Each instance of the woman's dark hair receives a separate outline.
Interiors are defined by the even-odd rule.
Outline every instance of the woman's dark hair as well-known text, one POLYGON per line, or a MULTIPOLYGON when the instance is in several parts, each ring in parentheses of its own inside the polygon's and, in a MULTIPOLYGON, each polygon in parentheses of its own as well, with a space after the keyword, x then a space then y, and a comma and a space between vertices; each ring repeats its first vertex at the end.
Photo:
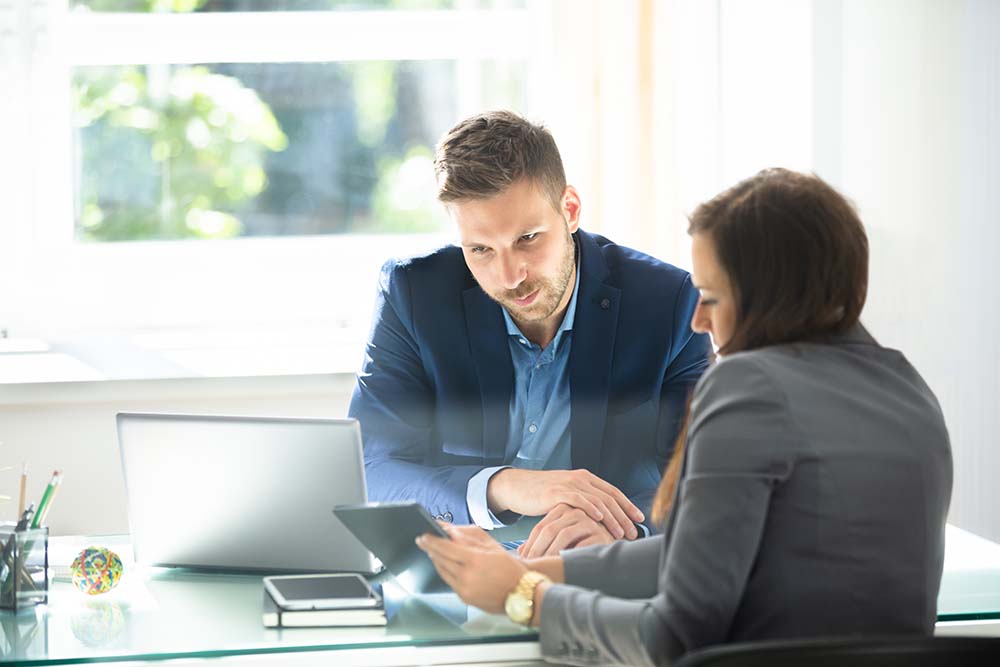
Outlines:
MULTIPOLYGON (((737 308, 733 334, 720 350, 723 355, 782 343, 820 341, 850 329, 857 323, 867 297, 869 245, 864 228, 852 205, 819 177, 776 168, 764 170, 700 205, 690 217, 688 233, 706 235, 713 245, 718 261, 729 280, 737 308)), ((667 517, 679 481, 681 462, 686 444, 688 418, 685 419, 652 506, 652 521, 662 524, 667 517)))
POLYGON ((700 205, 690 217, 689 234, 704 234, 711 240, 721 267, 728 276, 737 307, 735 332, 719 352, 729 353, 782 343, 815 340, 845 332, 857 323, 866 299, 868 276, 868 243, 864 228, 852 205, 819 177, 781 169, 766 169, 700 205))

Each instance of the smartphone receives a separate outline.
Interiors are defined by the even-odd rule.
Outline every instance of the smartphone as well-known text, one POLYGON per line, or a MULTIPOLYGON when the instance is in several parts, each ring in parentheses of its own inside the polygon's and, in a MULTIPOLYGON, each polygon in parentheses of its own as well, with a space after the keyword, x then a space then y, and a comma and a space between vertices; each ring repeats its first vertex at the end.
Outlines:
POLYGON ((450 587, 439 577, 433 565, 425 553, 416 546, 415 538, 428 532, 444 538, 450 537, 420 504, 413 502, 400 503, 374 503, 350 506, 338 506, 333 511, 337 517, 384 565, 402 587, 411 593, 426 593, 450 591, 450 587))
POLYGON ((382 600, 362 576, 352 573, 341 574, 320 574, 273 576, 264 577, 263 581, 265 588, 279 607, 290 610, 324 610, 354 608, 377 608, 382 600))

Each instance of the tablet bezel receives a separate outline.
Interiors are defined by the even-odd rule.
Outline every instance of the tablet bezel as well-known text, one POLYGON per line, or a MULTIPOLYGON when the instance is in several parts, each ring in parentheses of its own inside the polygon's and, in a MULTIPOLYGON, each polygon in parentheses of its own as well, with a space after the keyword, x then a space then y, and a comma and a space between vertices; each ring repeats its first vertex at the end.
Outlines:
POLYGON ((289 610, 324 610, 377 608, 381 603, 381 599, 371 587, 364 577, 356 573, 337 573, 329 574, 281 575, 263 577, 263 583, 268 593, 279 607, 289 610), (327 580, 335 578, 340 579, 349 578, 353 580, 357 580, 368 595, 364 597, 340 597, 300 598, 292 599, 286 598, 280 588, 280 582, 284 580, 300 579, 327 580))
POLYGON ((379 559, 402 587, 412 593, 450 592, 451 588, 441 579, 429 558, 415 543, 416 537, 426 533, 432 533, 447 540, 451 538, 421 505, 415 502, 396 502, 392 503, 368 503, 357 505, 342 505, 334 508, 333 513, 375 557, 379 559))

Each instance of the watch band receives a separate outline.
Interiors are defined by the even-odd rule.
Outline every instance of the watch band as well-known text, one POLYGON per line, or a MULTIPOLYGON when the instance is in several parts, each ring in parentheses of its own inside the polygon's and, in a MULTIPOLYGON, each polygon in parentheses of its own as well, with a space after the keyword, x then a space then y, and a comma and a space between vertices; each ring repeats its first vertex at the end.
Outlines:
POLYGON ((524 573, 513 590, 508 594, 505 606, 505 611, 511 620, 522 625, 529 625, 534 614, 534 591, 542 581, 551 581, 548 577, 539 572, 529 570, 524 573))

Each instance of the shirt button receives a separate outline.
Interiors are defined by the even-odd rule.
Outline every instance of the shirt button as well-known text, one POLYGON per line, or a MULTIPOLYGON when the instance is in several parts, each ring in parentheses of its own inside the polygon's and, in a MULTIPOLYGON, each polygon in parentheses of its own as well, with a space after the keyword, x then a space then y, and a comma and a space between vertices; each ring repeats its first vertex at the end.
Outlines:
POLYGON ((521 338, 520 337, 519 342, 524 345, 528 345, 528 343, 526 339, 525 338, 521 338))
POLYGON ((535 433, 537 430, 537 425, 533 423, 529 425, 528 430, 531 433, 535 433))
POLYGON ((447 512, 443 515, 444 521, 451 523, 452 522, 454 518, 452 513, 451 512, 447 512))
POLYGON ((434 516, 434 519, 440 521, 444 519, 443 515, 439 514, 434 516))

